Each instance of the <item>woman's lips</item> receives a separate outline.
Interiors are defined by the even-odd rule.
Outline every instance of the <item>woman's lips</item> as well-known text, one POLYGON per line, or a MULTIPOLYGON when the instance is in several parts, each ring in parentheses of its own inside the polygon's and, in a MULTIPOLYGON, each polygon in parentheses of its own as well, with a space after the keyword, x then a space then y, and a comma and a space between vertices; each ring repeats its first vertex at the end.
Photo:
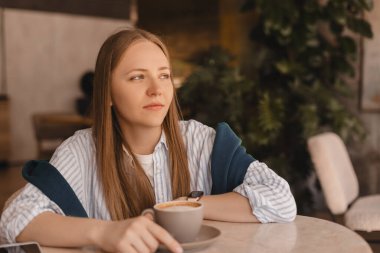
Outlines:
POLYGON ((149 110, 153 110, 155 111, 157 110, 161 110, 164 106, 164 105, 156 103, 152 103, 152 104, 147 105, 142 108, 149 110))

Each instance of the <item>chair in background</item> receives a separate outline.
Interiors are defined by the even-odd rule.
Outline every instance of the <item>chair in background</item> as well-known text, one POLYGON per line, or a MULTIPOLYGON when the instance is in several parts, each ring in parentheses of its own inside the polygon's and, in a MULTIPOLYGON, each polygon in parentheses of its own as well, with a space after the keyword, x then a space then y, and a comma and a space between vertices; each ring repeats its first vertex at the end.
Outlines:
POLYGON ((355 231, 368 241, 373 242, 380 242, 380 195, 373 195, 358 197, 359 193, 359 187, 358 180, 353 167, 347 150, 345 145, 340 137, 334 133, 329 132, 314 136, 308 139, 308 149, 310 154, 323 191, 327 206, 335 221, 355 231))
POLYGON ((39 113, 32 116, 33 123, 35 135, 37 141, 38 147, 38 159, 42 159, 46 160, 50 159, 55 150, 60 143, 75 133, 75 131, 82 129, 87 128, 91 126, 91 120, 82 116, 74 114, 52 113, 39 113))

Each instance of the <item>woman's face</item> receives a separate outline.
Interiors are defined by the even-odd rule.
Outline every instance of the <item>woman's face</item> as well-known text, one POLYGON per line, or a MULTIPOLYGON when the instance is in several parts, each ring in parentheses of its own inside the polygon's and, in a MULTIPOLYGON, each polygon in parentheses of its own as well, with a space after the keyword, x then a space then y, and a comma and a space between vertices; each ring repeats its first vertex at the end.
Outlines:
POLYGON ((146 40, 141 40, 133 43, 124 53, 121 58, 119 63, 112 72, 111 93, 111 98, 112 104, 116 110, 119 122, 122 128, 142 128, 161 127, 163 121, 167 113, 173 98, 174 89, 171 80, 170 66, 167 58, 161 49, 155 44, 146 40))

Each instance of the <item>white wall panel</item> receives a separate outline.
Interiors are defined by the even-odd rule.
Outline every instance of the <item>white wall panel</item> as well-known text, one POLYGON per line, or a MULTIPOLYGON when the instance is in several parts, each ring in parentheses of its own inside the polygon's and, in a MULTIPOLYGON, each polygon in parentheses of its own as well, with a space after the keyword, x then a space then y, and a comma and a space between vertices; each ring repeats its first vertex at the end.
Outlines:
POLYGON ((82 95, 79 86, 80 77, 86 71, 94 68, 97 53, 101 45, 107 36, 122 27, 131 26, 130 22, 123 20, 108 19, 52 13, 33 11, 6 9, 5 14, 5 33, 8 94, 10 99, 11 137, 11 161, 25 160, 34 158, 37 153, 31 119, 32 113, 45 112, 75 112, 75 100, 82 95))

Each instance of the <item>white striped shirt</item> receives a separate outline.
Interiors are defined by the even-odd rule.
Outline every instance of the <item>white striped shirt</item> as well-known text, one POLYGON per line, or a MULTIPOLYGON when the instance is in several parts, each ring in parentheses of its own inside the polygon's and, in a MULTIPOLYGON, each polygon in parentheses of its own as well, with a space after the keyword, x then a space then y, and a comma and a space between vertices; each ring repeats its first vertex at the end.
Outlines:
MULTIPOLYGON (((107 208, 97 175, 97 170, 95 154, 95 147, 92 136, 91 129, 86 129, 78 131, 58 147, 50 162, 54 166, 58 169, 73 189, 89 216, 98 219, 110 220, 110 215, 107 208)), ((288 184, 284 179, 280 177, 265 164, 255 160, 249 166, 242 184, 236 187, 234 191, 248 198, 254 215, 261 223, 274 222, 288 222, 294 220, 296 213, 296 205, 288 184)), ((196 121, 180 121, 180 126, 187 152, 191 181, 190 190, 201 190, 207 195, 211 194, 212 183, 211 172, 211 153, 215 136, 215 130, 196 121)), ((3 212, 0 223, 0 241, 9 242, 15 242, 16 237, 34 217, 43 212, 48 211, 64 215, 61 209, 32 184, 28 183, 20 193, 3 212)), ((153 154, 153 184, 155 196, 157 203, 172 200, 168 154, 168 149, 164 133, 155 147, 153 154)))

